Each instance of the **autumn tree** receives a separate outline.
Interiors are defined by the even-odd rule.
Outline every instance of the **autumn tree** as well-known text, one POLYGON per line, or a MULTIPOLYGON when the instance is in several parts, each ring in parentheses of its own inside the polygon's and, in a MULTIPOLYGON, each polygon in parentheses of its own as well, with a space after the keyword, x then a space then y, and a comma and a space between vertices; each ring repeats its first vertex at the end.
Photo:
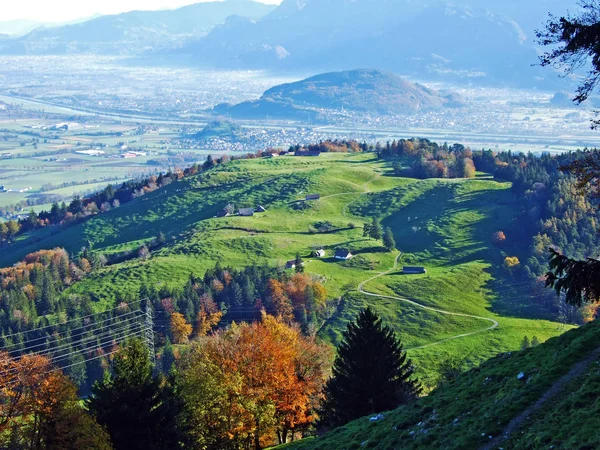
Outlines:
POLYGON ((192 437, 191 447, 213 449, 238 449, 251 447, 257 449, 273 443, 275 436, 282 443, 287 441, 290 433, 303 430, 315 420, 314 409, 318 401, 324 379, 327 357, 326 348, 303 336, 297 327, 291 327, 271 316, 263 314, 262 322, 233 326, 227 330, 222 330, 196 344, 186 358, 180 362, 179 390, 184 398, 184 417, 192 437))
POLYGON ((80 449, 103 450, 112 449, 109 436, 99 425, 81 406, 75 385, 61 372, 53 369, 48 358, 37 355, 26 355, 19 359, 10 358, 7 353, 0 353, 0 446, 7 447, 9 441, 11 449, 18 447, 38 450, 76 450, 80 449))
POLYGON ((493 234, 493 239, 494 243, 499 244, 503 243, 506 239, 506 236, 504 232, 502 231, 498 231, 493 234))
POLYGON ((267 297, 268 305, 272 311, 274 316, 281 318, 285 322, 290 322, 293 318, 293 308, 289 298, 286 296, 283 284, 275 279, 269 279, 267 286, 267 297))
POLYGON ((196 334, 200 336, 206 336, 212 329, 218 325, 222 318, 223 314, 219 309, 217 305, 209 295, 204 294, 199 300, 200 306, 197 317, 196 330, 196 334))
POLYGON ((193 329, 191 325, 187 322, 182 314, 178 312, 173 312, 171 315, 170 324, 170 328, 174 344, 182 344, 187 343, 189 338, 192 333, 193 329))
POLYGON ((507 256, 504 260, 504 267, 508 269, 511 269, 518 266, 520 263, 518 257, 511 257, 507 256))
POLYGON ((349 323, 337 352, 333 368, 333 376, 328 381, 325 387, 325 399, 321 408, 321 425, 328 427, 340 426, 362 416, 392 409, 415 398, 420 391, 419 383, 414 379, 413 367, 404 350, 400 341, 390 327, 383 325, 381 319, 368 307, 360 312, 355 322, 349 323))
POLYGON ((116 355, 113 364, 113 373, 106 372, 104 379, 93 386, 91 395, 86 402, 88 409, 96 419, 108 432, 116 450, 139 449, 168 449, 177 448, 181 439, 178 428, 172 419, 178 413, 173 411, 173 403, 153 374, 153 368, 147 348, 141 340, 135 339, 126 344, 116 355))

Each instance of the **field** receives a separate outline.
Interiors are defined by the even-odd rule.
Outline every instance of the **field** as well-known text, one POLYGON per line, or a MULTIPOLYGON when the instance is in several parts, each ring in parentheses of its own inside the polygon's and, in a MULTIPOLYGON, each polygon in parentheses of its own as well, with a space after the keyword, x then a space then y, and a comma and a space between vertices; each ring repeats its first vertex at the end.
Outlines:
POLYGON ((426 386, 436 385, 439 365, 449 360, 467 368, 498 353, 517 349, 524 336, 536 336, 542 341, 564 332, 565 326, 542 319, 522 306, 515 294, 519 284, 501 267, 503 256, 492 242, 492 235, 510 220, 519 204, 507 185, 484 177, 472 180, 418 180, 391 176, 391 166, 370 154, 327 154, 315 159, 287 157, 235 161, 195 177, 185 179, 58 233, 48 230, 24 238, 0 256, 0 266, 11 264, 35 249, 61 246, 74 254, 90 243, 94 250, 105 253, 134 249, 163 232, 167 237, 168 245, 153 253, 149 261, 136 259, 106 268, 69 288, 71 293, 92 293, 99 309, 113 304, 116 298, 136 294, 142 282, 181 287, 191 273, 201 275, 218 261, 224 266, 242 267, 253 264, 281 265, 300 253, 306 262, 306 272, 323 279, 331 299, 341 298, 337 311, 319 330, 320 337, 333 344, 338 343, 346 323, 363 307, 370 304, 399 333, 426 386), (376 217, 393 230, 398 250, 386 253, 379 242, 363 237, 362 225, 376 217), (267 211, 251 217, 214 218, 229 202, 238 207, 264 206, 267 211), (425 265, 426 275, 402 275, 400 268, 405 263, 425 265), (332 258, 336 249, 349 249, 356 257, 343 263, 332 258), (327 255, 321 259, 311 258, 311 249, 324 248, 327 255), (308 193, 320 193, 320 201, 303 201, 308 193))

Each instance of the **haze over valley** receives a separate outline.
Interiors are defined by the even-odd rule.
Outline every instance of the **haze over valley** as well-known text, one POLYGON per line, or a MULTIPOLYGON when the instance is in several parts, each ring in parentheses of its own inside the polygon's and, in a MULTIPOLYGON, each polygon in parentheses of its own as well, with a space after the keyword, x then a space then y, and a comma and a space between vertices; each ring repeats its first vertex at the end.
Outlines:
POLYGON ((599 167, 600 2, 590 1, 393 0, 151 1, 129 0, 81 3, 57 0, 53 9, 26 1, 0 7, 0 251, 0 449, 130 450, 397 449, 600 448, 600 416, 593 400, 600 394, 599 167))

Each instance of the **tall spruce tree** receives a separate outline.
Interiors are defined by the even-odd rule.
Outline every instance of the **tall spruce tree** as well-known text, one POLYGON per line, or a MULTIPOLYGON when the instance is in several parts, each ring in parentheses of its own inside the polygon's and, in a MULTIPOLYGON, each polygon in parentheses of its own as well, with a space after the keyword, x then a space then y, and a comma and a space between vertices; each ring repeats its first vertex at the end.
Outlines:
POLYGON ((106 373, 104 379, 93 386, 91 396, 86 402, 89 411, 108 432, 116 450, 146 449, 153 450, 171 449, 179 446, 178 432, 175 428, 173 405, 168 394, 153 375, 153 367, 146 347, 140 339, 133 339, 114 358, 113 374, 106 373))
POLYGON ((419 383, 414 379, 412 364, 403 350, 402 344, 390 327, 383 325, 381 319, 368 307, 360 313, 356 321, 349 324, 339 347, 333 368, 333 375, 325 385, 325 398, 320 411, 320 424, 325 427, 336 427, 363 416, 392 409, 415 398, 420 391, 419 383))
POLYGON ((383 244, 386 250, 389 252, 393 251, 396 245, 392 231, 388 226, 385 230, 383 237, 383 244))
POLYGON ((373 239, 378 240, 382 239, 383 232, 382 227, 377 218, 373 217, 372 223, 370 227, 370 237, 373 239))

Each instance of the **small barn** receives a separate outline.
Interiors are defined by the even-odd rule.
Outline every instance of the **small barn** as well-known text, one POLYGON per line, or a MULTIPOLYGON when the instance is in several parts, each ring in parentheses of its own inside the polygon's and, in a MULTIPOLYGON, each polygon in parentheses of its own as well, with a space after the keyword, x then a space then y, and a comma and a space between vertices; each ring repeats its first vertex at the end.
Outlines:
MULTIPOLYGON (((296 267, 296 260, 289 260, 291 261, 287 261, 285 266, 287 270, 288 269, 295 269, 296 267)), ((304 260, 301 264, 301 266, 303 266, 305 265, 304 260)))
POLYGON ((318 249, 314 251, 314 253, 315 257, 320 258, 326 257, 325 256, 326 253, 324 249, 318 249))
POLYGON ((318 200, 321 198, 320 194, 307 194, 305 198, 306 201, 313 201, 318 200))
POLYGON ((422 274, 426 273, 426 269, 424 267, 420 266, 404 266, 403 269, 403 274, 408 274, 406 275, 415 274, 422 274))
POLYGON ((230 215, 228 211, 224 209, 218 212, 216 217, 220 218, 223 217, 228 217, 230 215))
POLYGON ((319 151, 300 150, 295 152, 295 156, 302 157, 319 157, 321 154, 321 152, 319 151))
POLYGON ((258 213, 262 213, 266 212, 266 208, 265 208, 261 205, 260 205, 256 207, 256 212, 258 213))
POLYGON ((253 216, 255 211, 254 208, 240 208, 238 212, 239 216, 248 217, 249 217, 253 216))
POLYGON ((352 253, 348 250, 344 249, 339 249, 341 250, 337 250, 335 254, 335 259, 342 260, 348 260, 352 258, 353 257, 352 253))

